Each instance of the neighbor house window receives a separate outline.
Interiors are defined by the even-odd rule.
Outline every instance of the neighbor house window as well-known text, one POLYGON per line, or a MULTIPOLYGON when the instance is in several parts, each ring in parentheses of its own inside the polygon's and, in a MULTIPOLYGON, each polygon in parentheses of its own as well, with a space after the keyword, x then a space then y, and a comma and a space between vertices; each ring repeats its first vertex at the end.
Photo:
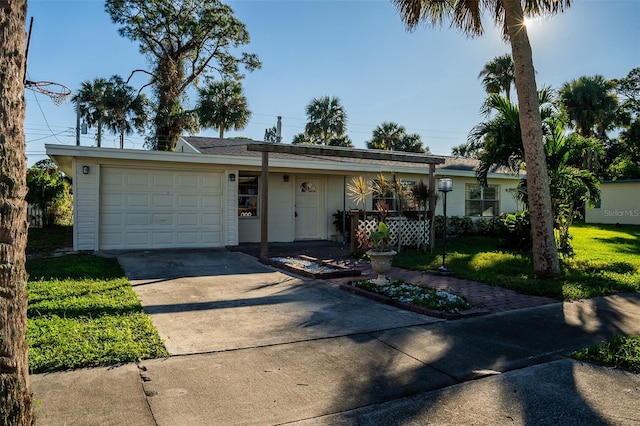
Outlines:
POLYGON ((259 189, 258 176, 254 175, 248 175, 240 174, 238 179, 238 216, 243 217, 254 217, 258 216, 258 199, 259 189))
POLYGON ((499 215, 499 195, 500 191, 498 185, 489 185, 486 187, 474 184, 466 184, 465 212, 465 216, 478 217, 493 217, 499 215))

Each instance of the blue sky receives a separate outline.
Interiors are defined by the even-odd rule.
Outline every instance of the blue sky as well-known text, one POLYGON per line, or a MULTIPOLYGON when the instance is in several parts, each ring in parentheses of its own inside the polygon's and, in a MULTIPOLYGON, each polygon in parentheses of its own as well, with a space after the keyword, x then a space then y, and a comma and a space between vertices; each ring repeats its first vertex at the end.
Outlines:
MULTIPOLYGON (((249 31, 252 43, 243 50, 258 54, 263 64, 263 68, 246 75, 243 85, 253 114, 247 129, 226 133, 262 140, 265 129, 275 125, 277 115, 283 116, 283 139, 286 143, 303 130, 306 119, 304 109, 311 99, 326 95, 337 96, 345 108, 348 118, 348 133, 357 148, 364 148, 374 128, 384 121, 394 121, 406 127, 408 132, 420 134, 424 143, 434 154, 449 155, 452 147, 464 143, 470 129, 484 119, 478 112, 485 97, 478 74, 486 62, 511 50, 489 20, 485 21, 486 35, 472 40, 453 29, 422 26, 411 33, 407 32, 392 3, 387 0, 342 1, 338 0, 228 0, 249 31)), ((574 0, 572 6, 563 14, 536 20, 528 26, 539 85, 557 87, 581 76, 599 74, 607 78, 621 78, 640 63, 640 0, 574 0)), ((30 0, 28 4, 28 17, 35 17, 28 61, 28 79, 61 82, 75 92, 83 81, 119 74, 127 78, 133 69, 148 68, 147 60, 138 51, 138 45, 121 37, 105 12, 103 1, 30 0)), ((44 158, 44 143, 75 144, 75 114, 70 101, 56 107, 47 96, 26 90, 27 107, 25 130, 29 165, 44 158)), ((132 135, 125 143, 126 148, 142 148, 144 136, 132 135)), ((82 145, 95 145, 92 130, 80 140, 82 145)), ((102 146, 117 147, 117 138, 107 134, 102 146)), ((131 83, 136 89, 147 82, 140 73, 131 83)), ((200 135, 215 136, 215 130, 205 129, 200 135)))

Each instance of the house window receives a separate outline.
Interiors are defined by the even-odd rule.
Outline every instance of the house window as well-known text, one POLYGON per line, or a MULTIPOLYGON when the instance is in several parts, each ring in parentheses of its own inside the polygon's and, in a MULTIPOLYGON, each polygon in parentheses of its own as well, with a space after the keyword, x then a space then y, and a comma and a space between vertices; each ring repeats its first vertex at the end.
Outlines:
POLYGON ((258 217, 258 201, 259 187, 258 176, 254 175, 248 175, 240 174, 238 179, 238 217, 258 217))
POLYGON ((310 182, 303 182, 299 187, 299 192, 306 193, 313 193, 317 192, 317 189, 314 183, 310 182))
POLYGON ((488 185, 486 188, 480 185, 470 184, 466 184, 465 211, 465 216, 478 217, 493 217, 499 215, 499 195, 500 191, 498 185, 488 185))
MULTIPOLYGON (((413 181, 406 181, 402 180, 402 190, 399 198, 396 196, 391 188, 386 189, 383 194, 378 194, 374 193, 372 201, 372 209, 376 211, 378 202, 383 202, 387 204, 390 210, 398 210, 398 198, 400 202, 401 211, 416 210, 416 205, 411 196, 411 187, 416 183, 413 181)), ((376 186, 377 181, 374 181, 374 188, 376 186)))

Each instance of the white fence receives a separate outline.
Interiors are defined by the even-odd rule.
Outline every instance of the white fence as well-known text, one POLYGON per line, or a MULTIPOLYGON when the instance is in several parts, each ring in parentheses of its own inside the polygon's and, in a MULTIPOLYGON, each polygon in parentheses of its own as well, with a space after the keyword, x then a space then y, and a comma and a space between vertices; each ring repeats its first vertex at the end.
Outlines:
MULTIPOLYGON (((390 230, 390 247, 397 247, 399 238, 401 246, 407 246, 420 247, 429 245, 429 240, 430 220, 411 220, 404 217, 390 217, 385 221, 390 230)), ((372 230, 377 232, 379 219, 359 219, 358 224, 359 230, 369 235, 372 230)))
POLYGON ((43 213, 41 209, 37 206, 29 204, 27 210, 27 220, 29 224, 29 227, 34 228, 43 228, 43 213))

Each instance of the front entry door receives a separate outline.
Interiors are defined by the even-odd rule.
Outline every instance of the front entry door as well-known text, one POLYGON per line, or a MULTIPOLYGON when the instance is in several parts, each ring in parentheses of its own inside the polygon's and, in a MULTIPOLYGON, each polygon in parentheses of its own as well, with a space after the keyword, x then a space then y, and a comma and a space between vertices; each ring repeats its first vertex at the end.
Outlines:
POLYGON ((296 180, 295 211, 295 236, 296 240, 313 239, 321 239, 320 225, 321 215, 321 179, 301 178, 296 180))

